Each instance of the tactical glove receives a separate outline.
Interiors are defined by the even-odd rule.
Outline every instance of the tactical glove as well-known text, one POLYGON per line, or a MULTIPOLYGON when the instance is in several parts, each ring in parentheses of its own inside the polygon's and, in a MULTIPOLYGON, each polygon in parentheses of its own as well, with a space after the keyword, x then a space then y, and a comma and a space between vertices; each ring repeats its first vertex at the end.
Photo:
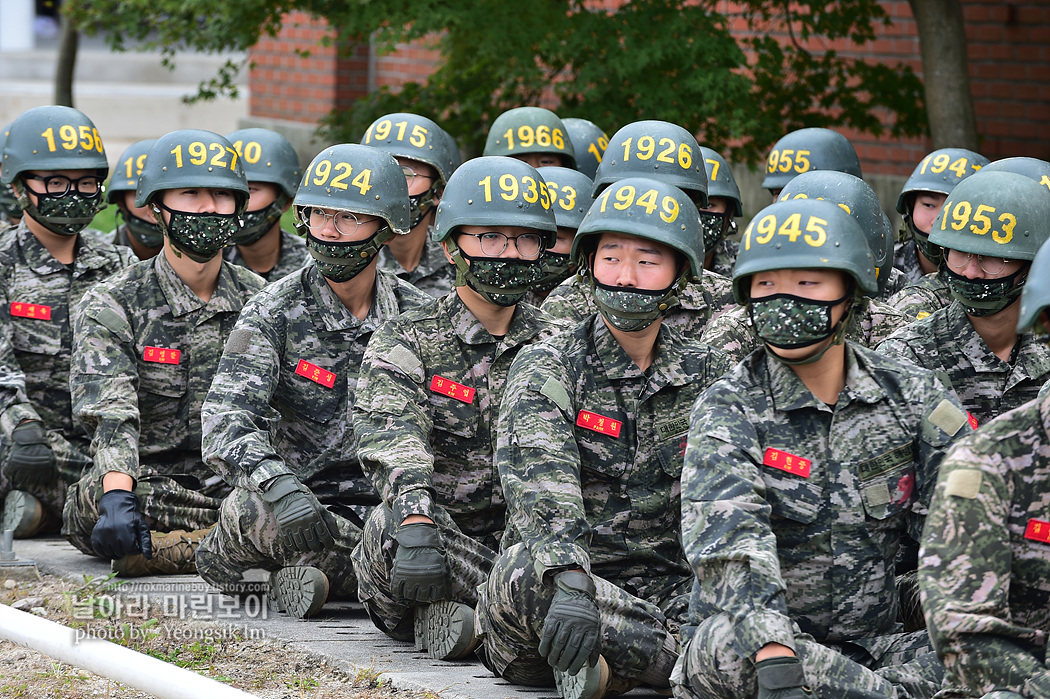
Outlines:
POLYGON ((334 538, 322 516, 323 508, 316 498, 294 475, 286 474, 271 480, 261 495, 263 500, 271 505, 277 522, 278 535, 284 545, 298 552, 320 552, 334 545, 334 538))
POLYGON ((599 611, 595 600, 596 590, 594 583, 588 574, 576 570, 558 573, 554 578, 556 590, 544 622, 538 651, 552 667, 570 675, 577 674, 585 665, 594 666, 598 661, 601 633, 599 611))
POLYGON ((12 432, 12 441, 4 471, 15 487, 37 488, 54 481, 56 474, 55 459, 42 422, 38 420, 29 420, 18 425, 12 432))
POLYGON ((398 543, 391 572, 391 588, 394 595, 405 600, 423 603, 431 603, 448 597, 447 563, 438 528, 435 524, 418 523, 400 526, 395 538, 398 543))
POLYGON ((806 684, 803 669, 801 663, 797 657, 774 657, 760 661, 755 664, 758 686, 757 699, 812 699, 813 693, 806 684))
POLYGON ((91 538, 92 547, 97 554, 103 557, 114 559, 141 553, 146 559, 152 558, 152 546, 149 526, 139 510, 137 497, 129 490, 110 490, 102 495, 98 504, 100 516, 92 531, 91 538))

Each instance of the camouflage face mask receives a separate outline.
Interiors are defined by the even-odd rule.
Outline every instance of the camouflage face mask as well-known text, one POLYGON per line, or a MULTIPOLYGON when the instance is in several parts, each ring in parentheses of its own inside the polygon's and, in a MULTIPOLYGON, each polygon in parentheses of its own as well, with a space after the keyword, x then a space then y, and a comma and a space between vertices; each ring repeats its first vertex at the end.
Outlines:
POLYGON ((374 261, 383 245, 394 236, 392 230, 387 224, 367 239, 361 241, 337 242, 321 240, 307 230, 307 247, 323 277, 337 283, 346 282, 358 275, 374 261))
POLYGON ((436 196, 436 187, 432 187, 424 192, 416 195, 409 196, 410 209, 409 214, 410 219, 409 230, 414 229, 434 207, 436 196))
POLYGON ((231 240, 233 245, 252 245, 263 237, 280 219, 283 213, 283 203, 278 200, 263 208, 255 211, 246 211, 242 217, 243 224, 231 240))
POLYGON ((778 349, 799 349, 822 342, 835 333, 836 329, 832 323, 832 309, 853 296, 850 292, 838 299, 829 301, 819 301, 787 294, 777 294, 760 298, 752 298, 748 308, 749 315, 758 335, 767 344, 778 349))
POLYGON ((932 263, 936 266, 940 264, 943 259, 944 253, 943 247, 929 243, 929 234, 920 231, 915 227, 911 216, 906 216, 905 221, 906 228, 910 232, 918 250, 932 263))
POLYGON ((170 218, 165 227, 169 239, 173 248, 178 254, 182 254, 199 263, 204 263, 215 257, 221 250, 227 246, 240 226, 238 214, 192 213, 173 210, 157 202, 156 206, 162 208, 170 214, 170 218))
POLYGON ((987 279, 970 279, 956 273, 946 265, 942 265, 941 270, 953 298, 959 301, 968 315, 976 317, 986 317, 1002 311, 1020 298, 1026 279, 1029 265, 1024 266, 1016 272, 1006 277, 987 279))
POLYGON ((21 219, 22 215, 22 209, 15 194, 10 185, 0 185, 0 217, 9 220, 21 219))
POLYGON ((148 248, 158 248, 162 246, 164 238, 162 228, 156 223, 142 219, 122 210, 123 217, 125 222, 128 235, 141 245, 148 248))
POLYGON ((557 253, 546 251, 544 254, 548 272, 532 286, 533 290, 542 294, 548 293, 571 275, 573 271, 569 254, 557 253))
POLYGON ((720 213, 705 212, 701 210, 700 215, 700 225, 703 235, 703 239, 705 254, 711 252, 725 236, 730 226, 731 218, 728 212, 720 213))
POLYGON ((674 292, 676 285, 660 290, 651 290, 610 286, 594 281, 592 291, 602 317, 612 326, 623 332, 635 332, 645 329, 665 314, 667 310, 679 302, 674 292))
POLYGON ((526 260, 510 258, 473 257, 457 249, 455 255, 457 270, 456 286, 465 284, 491 303, 504 307, 513 306, 520 302, 527 292, 545 275, 547 267, 543 256, 536 260, 526 260))
POLYGON ((88 197, 72 191, 61 197, 57 197, 36 193, 37 205, 32 205, 24 192, 19 201, 23 204, 25 213, 38 222, 48 230, 56 234, 69 237, 75 236, 88 226, 101 208, 101 188, 95 196, 88 197))

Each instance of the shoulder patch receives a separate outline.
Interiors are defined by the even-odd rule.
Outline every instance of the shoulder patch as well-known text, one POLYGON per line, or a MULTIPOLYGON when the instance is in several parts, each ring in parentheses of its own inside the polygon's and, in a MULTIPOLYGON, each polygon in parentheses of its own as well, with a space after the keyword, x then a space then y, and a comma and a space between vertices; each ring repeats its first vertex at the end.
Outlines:
POLYGON ((129 323, 111 308, 103 308, 95 315, 95 319, 101 324, 115 334, 123 336, 130 336, 131 329, 129 323))
POLYGON ((943 399, 928 416, 927 419, 930 423, 950 436, 955 435, 968 421, 966 413, 946 399, 943 399))
POLYGON ((236 328, 231 333, 228 339, 225 347, 225 351, 235 354, 243 354, 247 352, 250 346, 250 342, 252 331, 247 328, 236 328))
POLYGON ((421 367, 421 362, 412 352, 400 344, 396 344, 387 355, 386 359, 407 374, 414 374, 420 371, 421 367))
POLYGON ((948 474, 946 482, 945 495, 959 497, 967 499, 975 499, 979 492, 983 479, 983 474, 980 470, 974 469, 957 469, 948 474))
POLYGON ((540 389, 540 393, 554 402, 561 410, 566 411, 569 409, 571 401, 568 393, 562 384, 557 381, 552 377, 548 377, 540 389))

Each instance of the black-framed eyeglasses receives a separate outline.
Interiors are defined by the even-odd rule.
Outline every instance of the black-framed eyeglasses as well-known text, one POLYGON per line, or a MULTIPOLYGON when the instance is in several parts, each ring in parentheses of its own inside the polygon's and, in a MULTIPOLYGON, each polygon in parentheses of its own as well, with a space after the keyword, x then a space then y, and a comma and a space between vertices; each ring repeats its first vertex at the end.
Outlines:
POLYGON ((23 180, 29 180, 40 181, 44 183, 45 191, 41 192, 32 191, 36 194, 43 194, 55 198, 65 197, 70 191, 75 189, 80 195, 91 198, 99 195, 103 190, 102 179, 95 175, 87 175, 79 178, 73 179, 63 175, 37 175, 25 172, 22 176, 23 180))
POLYGON ((329 220, 333 220, 336 231, 342 235, 351 235, 356 232, 359 226, 370 224, 379 219, 375 217, 365 220, 359 219, 353 212, 345 211, 338 211, 332 214, 320 207, 305 207, 300 210, 300 222, 307 226, 311 231, 318 231, 324 228, 329 220))
POLYGON ((478 238, 482 252, 488 257, 497 257, 507 249, 508 241, 513 240, 516 249, 523 259, 537 259, 543 249, 544 237, 538 234, 530 233, 525 233, 514 236, 508 236, 500 232, 491 231, 477 234, 461 233, 466 236, 478 238))
POLYGON ((977 255, 952 249, 947 249, 946 260, 947 265, 958 273, 967 267, 971 259, 975 257, 977 258, 978 265, 984 273, 994 276, 998 276, 1006 267, 1009 261, 1007 258, 977 255))
POLYGON ((401 166, 401 169, 406 178, 407 182, 411 183, 414 178, 424 178, 430 180, 436 179, 436 177, 417 172, 408 166, 401 166))

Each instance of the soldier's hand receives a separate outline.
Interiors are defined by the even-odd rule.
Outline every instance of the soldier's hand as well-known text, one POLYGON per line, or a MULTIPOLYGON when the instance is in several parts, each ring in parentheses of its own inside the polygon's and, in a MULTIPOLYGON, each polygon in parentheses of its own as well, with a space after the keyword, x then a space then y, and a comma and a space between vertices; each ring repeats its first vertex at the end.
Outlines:
POLYGON ((395 538, 398 543, 391 572, 391 587, 393 594, 405 600, 426 603, 442 600, 448 597, 447 563, 438 528, 435 524, 415 523, 400 526, 395 538))
POLYGON ((56 474, 55 458, 42 422, 38 420, 28 420, 15 427, 12 433, 12 443, 4 469, 6 474, 15 487, 38 488, 54 481, 56 474))
POLYGON ((100 516, 92 531, 91 538, 92 547, 98 555, 112 559, 142 553, 148 560, 152 555, 152 546, 149 526, 139 510, 137 497, 131 491, 115 489, 104 493, 98 503, 100 516))
POLYGON ((544 622, 538 651, 556 669, 571 675, 577 673, 585 666, 594 666, 598 661, 601 640, 600 617, 595 598, 596 592, 594 582, 586 572, 566 571, 556 575, 554 579, 556 590, 544 622))
POLYGON ((756 662, 755 666, 758 684, 758 692, 757 699, 812 699, 813 693, 806 684, 803 669, 798 657, 788 656, 770 658, 756 662))
POLYGON ((322 516, 323 508, 316 498, 294 475, 286 474, 272 480, 262 494, 262 499, 271 505, 277 522, 278 534, 283 544, 298 552, 320 552, 334 545, 334 538, 322 516))

